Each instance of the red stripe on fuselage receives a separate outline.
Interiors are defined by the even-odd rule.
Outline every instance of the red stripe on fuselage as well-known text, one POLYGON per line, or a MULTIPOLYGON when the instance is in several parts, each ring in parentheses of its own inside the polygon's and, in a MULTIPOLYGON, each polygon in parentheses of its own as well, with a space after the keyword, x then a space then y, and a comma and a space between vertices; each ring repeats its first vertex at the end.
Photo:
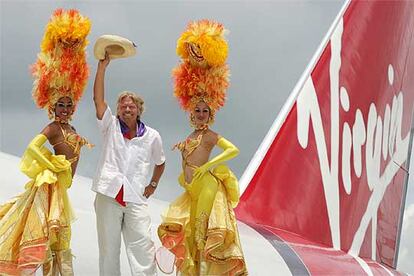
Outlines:
MULTIPOLYGON (((281 239, 293 249, 308 269, 311 275, 366 275, 366 273, 354 257, 342 251, 335 250, 317 243, 309 241, 297 235, 278 229, 262 226, 261 226, 281 239)), ((385 275, 389 276, 388 272, 381 266, 373 261, 364 259, 367 264, 374 275, 385 275)), ((401 275, 401 274, 390 268, 386 268, 395 275, 401 275)))

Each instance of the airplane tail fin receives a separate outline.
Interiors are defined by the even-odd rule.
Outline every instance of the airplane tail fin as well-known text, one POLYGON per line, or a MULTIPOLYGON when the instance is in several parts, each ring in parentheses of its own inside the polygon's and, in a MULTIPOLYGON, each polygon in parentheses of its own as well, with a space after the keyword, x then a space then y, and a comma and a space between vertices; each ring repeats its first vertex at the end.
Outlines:
POLYGON ((408 176, 414 104, 414 1, 353 1, 346 3, 328 33, 324 41, 248 166, 240 181, 242 196, 236 212, 239 219, 246 222, 280 229, 295 233, 309 240, 347 252, 353 255, 371 259, 395 268, 396 264, 408 176))

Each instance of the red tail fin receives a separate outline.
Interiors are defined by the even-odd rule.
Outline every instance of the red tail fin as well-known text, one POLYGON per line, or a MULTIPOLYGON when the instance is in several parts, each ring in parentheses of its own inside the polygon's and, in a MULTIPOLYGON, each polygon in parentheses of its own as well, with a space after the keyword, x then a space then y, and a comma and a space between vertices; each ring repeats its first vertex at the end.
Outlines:
POLYGON ((395 268, 399 236, 408 175, 407 171, 410 153, 410 131, 412 123, 414 96, 414 49, 413 45, 414 17, 414 1, 355 1, 346 5, 331 29, 325 44, 317 54, 315 60, 292 94, 291 99, 276 121, 241 179, 242 198, 237 210, 238 217, 244 221, 282 229, 296 233, 308 239, 346 251, 353 255, 371 258, 395 268))

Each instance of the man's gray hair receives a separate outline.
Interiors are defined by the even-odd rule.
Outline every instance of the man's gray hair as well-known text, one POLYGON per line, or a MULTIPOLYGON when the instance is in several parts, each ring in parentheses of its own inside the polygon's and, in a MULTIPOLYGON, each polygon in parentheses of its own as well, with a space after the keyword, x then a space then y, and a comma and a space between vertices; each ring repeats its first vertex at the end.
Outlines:
POLYGON ((117 112, 118 114, 120 102, 125 98, 127 97, 131 98, 137 107, 140 111, 140 114, 141 116, 144 111, 144 100, 139 96, 135 93, 130 91, 124 91, 119 94, 117 102, 117 112))

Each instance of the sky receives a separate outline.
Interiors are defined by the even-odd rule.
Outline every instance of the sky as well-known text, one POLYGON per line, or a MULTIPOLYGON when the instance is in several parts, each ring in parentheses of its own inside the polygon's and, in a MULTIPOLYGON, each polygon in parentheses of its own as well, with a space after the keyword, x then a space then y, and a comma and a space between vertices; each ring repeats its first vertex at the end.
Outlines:
MULTIPOLYGON (((182 192, 176 180, 181 168, 180 153, 170 151, 171 146, 185 138, 191 131, 187 116, 179 107, 173 96, 171 70, 180 61, 175 52, 176 40, 190 20, 209 18, 221 22, 228 30, 229 53, 228 62, 231 72, 231 82, 225 107, 217 113, 212 129, 233 142, 240 150, 240 155, 228 163, 239 178, 242 174, 313 55, 340 9, 344 1, 86 1, 8 1, 0 0, 0 150, 20 157, 27 144, 48 122, 47 113, 36 108, 31 97, 32 80, 29 73, 29 65, 34 63, 46 23, 55 8, 77 8, 92 20, 92 29, 89 36, 88 59, 90 74, 89 82, 72 123, 80 133, 97 146, 93 150, 83 149, 77 172, 80 176, 93 177, 99 156, 101 142, 97 128, 92 97, 92 86, 97 63, 92 52, 94 41, 102 34, 117 34, 132 40, 137 46, 137 56, 130 58, 111 61, 106 74, 106 100, 114 111, 117 95, 124 90, 132 90, 142 95, 145 101, 146 110, 142 118, 145 123, 159 131, 162 137, 167 160, 166 169, 156 193, 157 198, 170 201, 182 192)), ((414 195, 411 178, 408 188, 404 229, 414 232, 414 195)), ((414 274, 414 265, 405 259, 403 248, 400 255, 400 267, 414 274)), ((408 243, 414 247, 414 239, 408 243)))
POLYGON ((170 151, 171 146, 185 138, 191 131, 187 115, 180 109, 173 95, 171 69, 178 64, 179 59, 175 53, 175 42, 190 20, 212 18, 223 23, 228 30, 229 53, 228 62, 231 72, 231 84, 227 94, 227 103, 218 113, 212 129, 228 139, 241 149, 240 155, 229 163, 239 178, 307 65, 341 6, 342 2, 247 2, 206 2, 202 1, 188 2, 163 2, 105 1, 99 5, 86 1, 65 2, 33 1, 24 2, 1 1, 1 118, 0 149, 4 152, 20 156, 33 135, 39 132, 48 122, 47 113, 37 109, 31 97, 32 81, 29 71, 29 65, 34 63, 46 23, 56 7, 77 8, 92 20, 92 29, 89 36, 90 44, 87 50, 90 73, 89 82, 72 123, 80 133, 96 145, 96 149, 83 151, 77 171, 80 175, 93 177, 101 143, 96 123, 92 94, 93 82, 97 64, 92 51, 94 41, 102 34, 117 34, 128 38, 138 45, 136 56, 132 58, 113 60, 107 69, 106 78, 106 100, 114 111, 117 95, 124 90, 132 90, 142 95, 145 101, 146 110, 142 117, 144 122, 159 131, 162 137, 167 159, 166 170, 158 194, 161 199, 171 200, 181 193, 175 182, 180 169, 180 153, 170 151), (16 16, 24 11, 24 17, 16 16))

